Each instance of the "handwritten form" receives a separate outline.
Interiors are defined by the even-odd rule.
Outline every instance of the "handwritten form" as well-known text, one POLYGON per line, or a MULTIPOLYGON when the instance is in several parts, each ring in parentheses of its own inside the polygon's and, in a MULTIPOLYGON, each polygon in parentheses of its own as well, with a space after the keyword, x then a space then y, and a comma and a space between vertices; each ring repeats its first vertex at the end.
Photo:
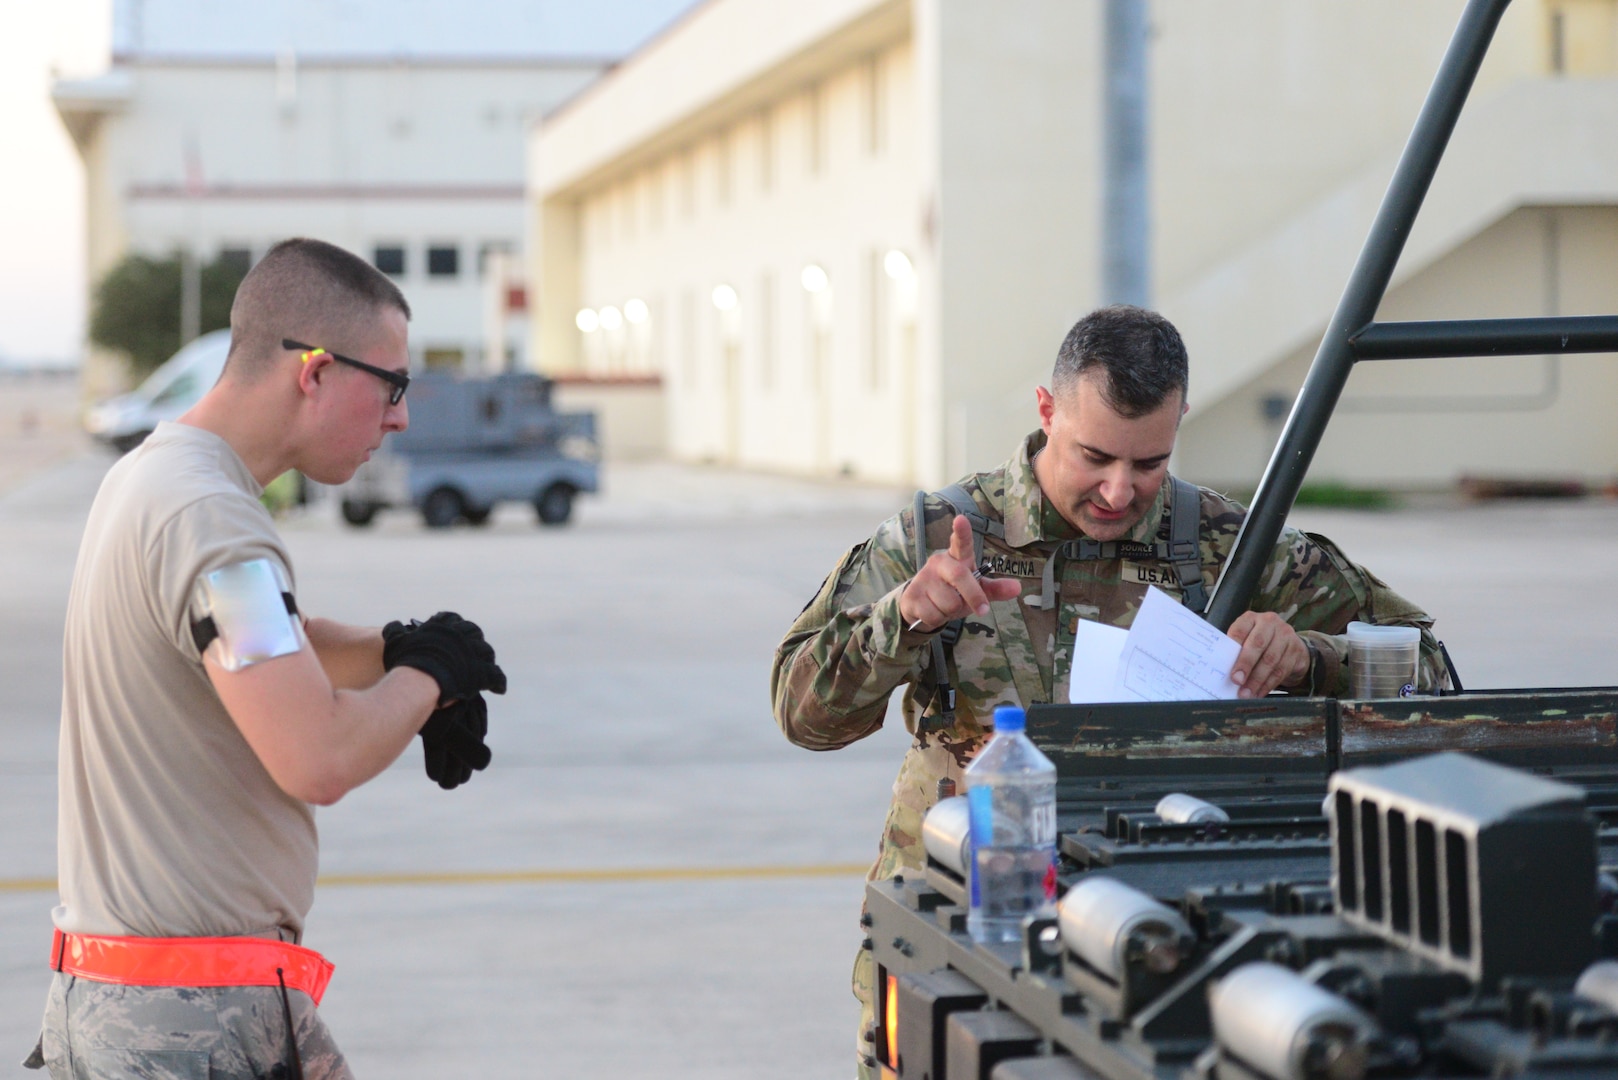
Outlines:
POLYGON ((1075 637, 1069 700, 1074 703, 1227 699, 1237 698, 1239 687, 1228 678, 1241 646, 1156 587, 1150 588, 1129 631, 1081 619, 1075 637))

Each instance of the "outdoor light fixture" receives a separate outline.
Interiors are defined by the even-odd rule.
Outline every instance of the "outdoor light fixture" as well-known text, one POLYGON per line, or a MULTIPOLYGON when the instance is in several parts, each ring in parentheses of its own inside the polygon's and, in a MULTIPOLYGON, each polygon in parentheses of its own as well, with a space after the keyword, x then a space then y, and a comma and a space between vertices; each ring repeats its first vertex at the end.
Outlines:
POLYGON ((623 316, 619 309, 611 305, 601 308, 599 315, 599 324, 602 329, 611 332, 618 330, 623 324, 623 316))
POLYGON ((623 316, 630 324, 639 324, 645 322, 649 316, 649 309, 645 301, 638 298, 632 298, 625 302, 623 309, 623 316))
POLYGON ((807 292, 816 293, 824 291, 829 285, 829 278, 827 273, 819 264, 809 263, 802 268, 800 279, 802 286, 807 292))
POLYGON ((897 280, 909 279, 914 273, 914 268, 909 258, 903 251, 896 249, 889 249, 884 258, 884 268, 888 277, 897 280))
POLYGON ((600 325, 600 319, 595 310, 588 308, 583 308, 578 311, 575 318, 575 323, 579 330, 587 334, 595 332, 600 325))
POLYGON ((738 303, 738 296, 734 288, 727 284, 720 284, 713 289, 711 298, 714 305, 719 311, 729 311, 735 309, 738 303))

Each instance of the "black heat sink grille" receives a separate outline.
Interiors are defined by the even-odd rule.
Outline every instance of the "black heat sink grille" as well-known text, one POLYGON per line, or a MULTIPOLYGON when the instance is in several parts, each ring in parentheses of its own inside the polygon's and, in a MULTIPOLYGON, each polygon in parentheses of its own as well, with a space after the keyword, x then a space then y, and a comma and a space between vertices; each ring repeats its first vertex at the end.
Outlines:
POLYGON ((1340 917, 1483 984, 1493 985, 1501 976, 1576 974, 1593 956, 1597 853, 1594 821, 1584 810, 1582 791, 1565 784, 1509 770, 1459 754, 1443 754, 1386 767, 1354 770, 1335 775, 1328 800, 1332 821, 1333 891, 1340 917))

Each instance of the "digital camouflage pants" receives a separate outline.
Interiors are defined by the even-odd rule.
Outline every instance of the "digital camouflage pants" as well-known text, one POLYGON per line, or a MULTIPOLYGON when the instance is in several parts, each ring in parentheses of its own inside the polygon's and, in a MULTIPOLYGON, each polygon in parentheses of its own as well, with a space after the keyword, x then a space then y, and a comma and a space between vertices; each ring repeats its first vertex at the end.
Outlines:
MULTIPOLYGON (((274 987, 180 988, 125 986, 101 983, 57 973, 49 990, 40 1045, 24 1064, 31 1068, 48 1068, 51 1080, 104 1080, 133 1077, 154 1080, 284 1080, 290 1076, 281 990, 274 987)), ((310 998, 299 990, 288 995, 305 1080, 352 1080, 352 1074, 310 998)))

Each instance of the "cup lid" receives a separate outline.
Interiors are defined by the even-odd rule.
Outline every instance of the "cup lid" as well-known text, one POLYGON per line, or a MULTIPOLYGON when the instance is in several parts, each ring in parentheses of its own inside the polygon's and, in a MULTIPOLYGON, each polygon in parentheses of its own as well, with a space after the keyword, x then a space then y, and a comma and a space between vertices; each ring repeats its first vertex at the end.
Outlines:
POLYGON ((1420 639, 1420 628, 1404 626, 1385 626, 1353 621, 1348 624, 1347 635, 1350 641, 1375 646, 1393 646, 1418 644, 1420 639))

